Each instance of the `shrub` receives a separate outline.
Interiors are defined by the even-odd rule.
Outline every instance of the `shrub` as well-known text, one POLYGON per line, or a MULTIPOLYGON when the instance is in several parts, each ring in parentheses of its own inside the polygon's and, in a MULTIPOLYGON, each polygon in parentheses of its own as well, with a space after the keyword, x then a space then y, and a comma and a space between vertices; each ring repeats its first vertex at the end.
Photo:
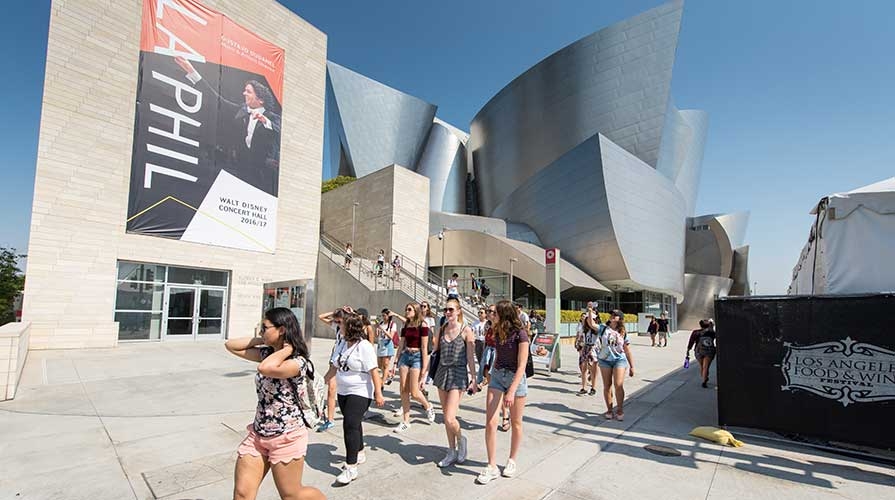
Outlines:
MULTIPOLYGON (((582 313, 577 310, 561 310, 561 323, 578 323, 582 313)), ((626 323, 634 323, 638 321, 638 316, 635 314, 625 314, 624 319, 626 323)), ((603 312, 599 312, 600 323, 604 323, 609 320, 609 313, 603 312)), ((544 310, 535 309, 534 311, 543 317, 546 317, 546 311, 544 310)))
POLYGON ((337 188, 348 184, 356 180, 356 177, 347 176, 343 176, 341 175, 322 182, 322 193, 327 193, 327 192, 337 188))

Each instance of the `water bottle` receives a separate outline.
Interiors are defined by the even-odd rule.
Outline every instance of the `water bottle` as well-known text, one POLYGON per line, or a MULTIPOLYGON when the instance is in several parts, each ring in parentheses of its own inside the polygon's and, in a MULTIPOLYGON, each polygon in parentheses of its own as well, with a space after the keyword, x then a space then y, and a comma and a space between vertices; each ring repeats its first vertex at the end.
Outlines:
POLYGON ((688 354, 685 358, 684 365, 683 364, 684 369, 688 369, 690 364, 690 359, 688 354))

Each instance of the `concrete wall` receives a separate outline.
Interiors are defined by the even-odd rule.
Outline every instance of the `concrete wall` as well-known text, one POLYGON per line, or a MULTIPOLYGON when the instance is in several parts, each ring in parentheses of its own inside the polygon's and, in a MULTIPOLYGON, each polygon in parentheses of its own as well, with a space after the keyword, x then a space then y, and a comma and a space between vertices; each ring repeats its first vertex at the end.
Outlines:
MULTIPOLYGON (((354 308, 363 307, 367 309, 371 315, 379 316, 380 312, 385 306, 395 311, 403 311, 406 304, 412 301, 411 297, 405 293, 397 290, 386 290, 372 291, 350 275, 338 264, 321 254, 318 258, 316 308, 318 314, 334 310, 344 305, 348 305, 354 308)), ((335 334, 331 327, 318 320, 314 333, 316 337, 329 338, 334 338, 335 334)))
POLYGON ((353 244, 356 253, 374 257, 379 248, 389 252, 390 223, 395 223, 391 232, 393 249, 420 264, 425 264, 429 226, 429 179, 395 164, 362 177, 349 184, 324 194, 322 200, 321 222, 323 232, 343 242, 352 241, 352 204, 358 202, 355 215, 355 240, 353 244))
POLYGON ((0 401, 13 399, 24 367, 28 351, 31 324, 26 322, 12 322, 0 327, 0 401))
POLYGON ((262 282, 314 277, 317 256, 325 90, 326 35, 273 0, 203 0, 206 5, 221 12, 249 30, 286 49, 276 255, 256 253, 125 233, 138 68, 142 1, 99 2, 88 0, 54 0, 51 9, 45 81, 29 247, 23 318, 32 322, 31 348, 109 347, 117 344, 118 326, 113 320, 117 260, 133 260, 232 271, 228 330, 238 334, 251 331, 261 311, 262 282))

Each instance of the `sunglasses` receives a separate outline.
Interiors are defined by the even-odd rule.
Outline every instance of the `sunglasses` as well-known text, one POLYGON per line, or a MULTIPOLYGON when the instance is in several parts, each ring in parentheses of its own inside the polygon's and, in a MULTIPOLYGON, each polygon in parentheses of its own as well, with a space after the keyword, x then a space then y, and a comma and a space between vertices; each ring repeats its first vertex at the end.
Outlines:
POLYGON ((450 312, 454 312, 455 310, 456 309, 451 307, 447 307, 443 309, 443 312, 447 313, 450 312))
POLYGON ((409 307, 404 310, 406 311, 411 311, 414 309, 410 307, 409 307))

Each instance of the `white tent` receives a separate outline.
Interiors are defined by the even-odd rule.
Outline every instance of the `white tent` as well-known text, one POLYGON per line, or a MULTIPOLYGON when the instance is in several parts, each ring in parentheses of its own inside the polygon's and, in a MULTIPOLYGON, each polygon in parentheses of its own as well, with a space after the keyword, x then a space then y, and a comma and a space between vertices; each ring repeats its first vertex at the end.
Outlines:
POLYGON ((821 199, 810 213, 816 216, 807 242, 794 269, 789 294, 794 295, 873 293, 895 291, 895 177, 844 193, 832 194, 821 199))

